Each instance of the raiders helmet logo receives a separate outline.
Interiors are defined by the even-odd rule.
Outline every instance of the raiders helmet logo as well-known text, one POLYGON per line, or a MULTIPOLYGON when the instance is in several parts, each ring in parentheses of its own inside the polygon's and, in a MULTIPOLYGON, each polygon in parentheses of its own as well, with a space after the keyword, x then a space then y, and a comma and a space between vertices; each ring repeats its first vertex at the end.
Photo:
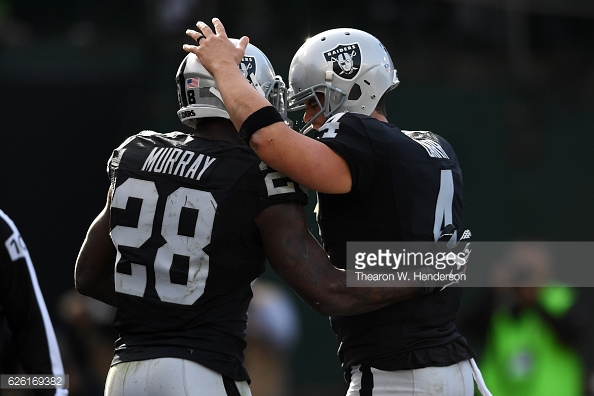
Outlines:
POLYGON ((252 81, 251 74, 256 75, 256 61, 255 57, 251 56, 244 56, 242 59, 241 64, 240 62, 239 67, 242 72, 244 76, 250 83, 254 84, 254 81, 252 81))
POLYGON ((349 80, 353 79, 357 74, 361 65, 361 55, 360 48, 358 43, 354 43, 350 44, 340 44, 333 49, 325 52, 324 54, 326 61, 329 61, 333 63, 333 70, 335 74, 342 78, 349 80))

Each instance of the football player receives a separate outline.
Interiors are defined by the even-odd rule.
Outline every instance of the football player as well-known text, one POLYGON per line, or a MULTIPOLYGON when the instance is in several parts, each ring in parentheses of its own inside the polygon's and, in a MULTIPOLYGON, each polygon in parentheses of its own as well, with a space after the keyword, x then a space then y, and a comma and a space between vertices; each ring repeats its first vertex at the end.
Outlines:
POLYGON ((24 389, 31 386, 31 381, 40 382, 39 374, 45 374, 42 380, 62 384, 55 387, 35 387, 34 395, 67 395, 66 380, 59 347, 55 334, 28 250, 18 229, 10 217, 0 209, 0 341, 11 347, 16 355, 16 362, 9 361, 7 351, 0 347, 0 371, 4 374, 14 374, 14 377, 3 375, 8 383, 1 384, 9 389, 24 389), (10 340, 2 340, 2 331, 4 319, 10 331, 4 337, 10 336, 10 340), (32 376, 28 377, 19 375, 23 372, 32 376))
MULTIPOLYGON (((227 39, 224 27, 219 19, 213 18, 214 33, 206 23, 197 22, 198 31, 188 29, 187 33, 199 45, 183 45, 186 51, 196 54, 207 69, 213 73, 232 120, 242 138, 264 162, 287 175, 300 184, 318 192, 318 221, 324 246, 335 266, 345 269, 347 241, 440 241, 445 233, 451 247, 470 235, 462 230, 462 176, 456 153, 443 137, 427 131, 403 131, 387 121, 384 95, 400 84, 390 54, 378 39, 363 31, 347 28, 328 30, 308 39, 295 54, 289 69, 289 110, 304 109, 305 132, 312 128, 316 129, 315 139, 292 131, 267 101, 256 96, 252 87, 245 82, 237 67, 249 38, 243 37, 237 46, 227 39)), ((375 311, 352 316, 331 315, 331 324, 339 342, 338 354, 349 386, 348 396, 400 394, 474 395, 473 373, 482 392, 488 394, 473 359, 474 353, 454 324, 462 289, 438 287, 430 293, 395 303, 375 311)))
MULTIPOLYGON (((303 207, 308 196, 301 186, 262 162, 238 137, 213 76, 205 69, 194 54, 188 54, 181 64, 176 77, 181 121, 194 129, 191 134, 179 132, 163 133, 145 131, 131 137, 115 149, 108 163, 110 186, 105 207, 90 227, 76 263, 75 278, 77 291, 118 307, 114 324, 119 336, 105 388, 105 395, 140 394, 177 394, 218 396, 229 395, 249 395, 249 377, 243 365, 248 305, 252 297, 251 283, 265 270, 265 254, 274 269, 315 309, 329 315, 344 315, 377 309, 394 301, 417 295, 422 288, 346 288, 345 272, 331 265, 325 252, 308 231, 303 207)), ((236 70, 258 97, 285 114, 285 87, 262 52, 248 44, 236 70)))

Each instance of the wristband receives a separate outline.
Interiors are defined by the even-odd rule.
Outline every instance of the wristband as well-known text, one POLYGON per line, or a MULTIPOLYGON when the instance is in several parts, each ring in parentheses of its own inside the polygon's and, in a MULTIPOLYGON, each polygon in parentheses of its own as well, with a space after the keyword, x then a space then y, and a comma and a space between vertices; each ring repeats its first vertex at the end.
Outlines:
POLYGON ((254 133, 263 128, 277 122, 283 122, 283 119, 274 106, 266 106, 256 111, 249 116, 247 118, 243 123, 239 131, 239 136, 242 141, 249 145, 249 141, 254 133))

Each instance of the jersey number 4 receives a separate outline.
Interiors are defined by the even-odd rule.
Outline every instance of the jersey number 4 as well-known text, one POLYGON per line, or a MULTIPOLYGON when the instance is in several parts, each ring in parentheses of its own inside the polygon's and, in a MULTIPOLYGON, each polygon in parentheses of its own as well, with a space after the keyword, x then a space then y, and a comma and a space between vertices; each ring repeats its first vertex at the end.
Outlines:
POLYGON ((444 170, 441 170, 440 183, 440 188, 438 194, 436 205, 434 227, 433 232, 435 242, 439 239, 442 229, 449 224, 453 224, 452 207, 454 192, 454 184, 452 171, 448 169, 444 170))

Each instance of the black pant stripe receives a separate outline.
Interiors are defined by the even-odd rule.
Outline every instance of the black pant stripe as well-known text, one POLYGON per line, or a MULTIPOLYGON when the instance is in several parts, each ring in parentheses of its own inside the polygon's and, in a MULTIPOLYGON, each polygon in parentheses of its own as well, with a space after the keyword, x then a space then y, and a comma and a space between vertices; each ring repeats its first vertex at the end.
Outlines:
POLYGON ((234 380, 225 376, 222 376, 223 380, 223 382, 227 396, 241 396, 237 387, 234 380))
POLYGON ((372 392, 374 387, 374 380, 373 375, 369 366, 361 365, 359 369, 362 374, 361 379, 361 388, 359 391, 359 396, 372 396, 372 392))

